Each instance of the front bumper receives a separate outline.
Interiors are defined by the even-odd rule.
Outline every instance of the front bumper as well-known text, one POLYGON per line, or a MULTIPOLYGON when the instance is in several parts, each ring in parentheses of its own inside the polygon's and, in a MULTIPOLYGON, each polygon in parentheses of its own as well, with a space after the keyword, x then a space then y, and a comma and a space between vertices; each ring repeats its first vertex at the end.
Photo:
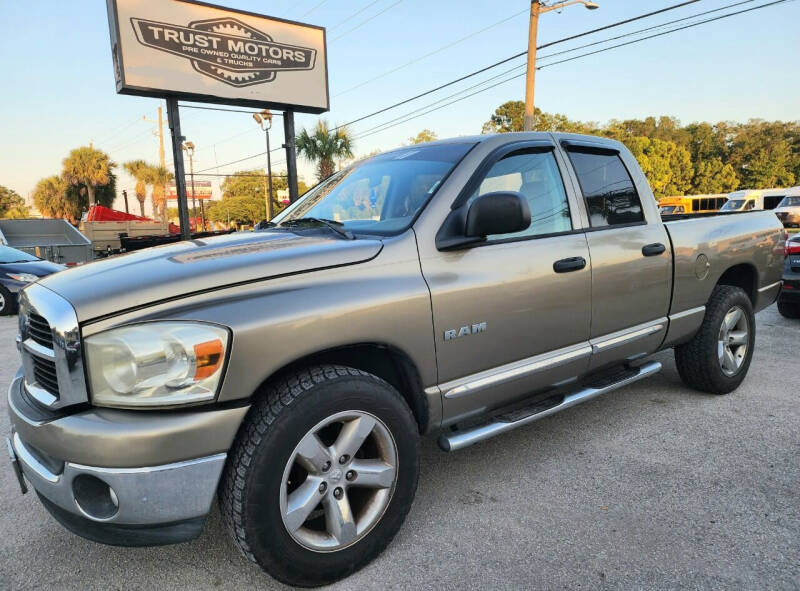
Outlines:
POLYGON ((142 413, 138 411, 115 411, 109 415, 98 409, 52 419, 37 414, 22 390, 22 377, 19 373, 11 384, 8 400, 12 426, 11 447, 25 478, 36 491, 45 506, 61 524, 77 534, 99 542, 117 545, 155 545, 185 541, 200 534, 213 500, 230 445, 247 408, 173 413, 142 413), (173 441, 199 438, 205 432, 205 443, 194 448, 199 457, 171 461, 170 446, 173 441), (109 450, 119 449, 120 444, 128 449, 119 456, 121 467, 114 465, 109 450), (153 451, 159 448, 167 463, 153 462, 153 451), (94 450, 87 448, 87 441, 98 446, 94 450), (84 461, 94 457, 101 465, 84 461), (141 441, 143 429, 147 444, 141 441), (135 464, 137 454, 142 461, 135 464))

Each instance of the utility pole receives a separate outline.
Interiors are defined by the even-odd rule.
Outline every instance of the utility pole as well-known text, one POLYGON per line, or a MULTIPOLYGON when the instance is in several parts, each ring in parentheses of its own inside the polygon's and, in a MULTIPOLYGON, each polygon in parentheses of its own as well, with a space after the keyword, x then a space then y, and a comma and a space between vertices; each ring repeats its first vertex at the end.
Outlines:
POLYGON ((583 4, 587 9, 592 10, 599 8, 597 4, 588 0, 566 0, 550 5, 546 5, 544 0, 531 0, 530 9, 529 38, 528 42, 525 104, 524 125, 524 131, 532 131, 534 118, 534 98, 536 63, 536 49, 539 15, 554 10, 558 10, 573 4, 583 4))
MULTIPOLYGON (((197 231, 196 217, 196 198, 194 181, 193 170, 193 155, 195 147, 192 141, 187 141, 182 144, 182 149, 186 151, 189 157, 190 163, 191 193, 192 191, 192 208, 193 222, 195 227, 195 231, 197 231)), ((204 225, 204 219, 203 221, 203 227, 204 225)))
POLYGON ((273 182, 271 172, 271 153, 269 131, 271 129, 273 114, 268 110, 264 110, 260 113, 253 113, 253 118, 265 132, 266 138, 267 179, 265 179, 265 190, 266 220, 269 221, 273 216, 272 208, 273 192, 273 182))
MULTIPOLYGON (((159 105, 157 109, 158 116, 157 119, 157 134, 159 138, 159 162, 162 167, 166 168, 164 144, 163 119, 163 111, 162 106, 159 105)), ((152 123, 156 123, 156 121, 147 118, 147 116, 143 116, 144 120, 152 123)))
POLYGON ((123 189, 122 192, 124 200, 125 210, 126 213, 129 213, 129 209, 128 200, 127 190, 123 189))
POLYGON ((191 235, 186 194, 184 161, 183 163, 182 141, 185 140, 181 134, 178 102, 176 97, 167 97, 168 120, 172 138, 172 150, 175 173, 175 178, 181 237, 184 240, 191 240, 191 235))

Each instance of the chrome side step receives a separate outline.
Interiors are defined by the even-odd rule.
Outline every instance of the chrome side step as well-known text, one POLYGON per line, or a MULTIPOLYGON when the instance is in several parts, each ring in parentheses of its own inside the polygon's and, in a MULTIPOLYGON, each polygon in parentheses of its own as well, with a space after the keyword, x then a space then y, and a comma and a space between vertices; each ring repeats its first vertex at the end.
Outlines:
POLYGON ((623 371, 614 381, 604 380, 599 383, 589 385, 573 393, 567 395, 558 403, 550 407, 540 410, 541 406, 531 413, 524 413, 525 409, 492 418, 488 423, 484 423, 464 430, 458 430, 442 434, 437 441, 443 451, 456 451, 481 441, 534 422, 591 399, 659 372, 662 366, 659 362, 651 361, 639 367, 623 371))

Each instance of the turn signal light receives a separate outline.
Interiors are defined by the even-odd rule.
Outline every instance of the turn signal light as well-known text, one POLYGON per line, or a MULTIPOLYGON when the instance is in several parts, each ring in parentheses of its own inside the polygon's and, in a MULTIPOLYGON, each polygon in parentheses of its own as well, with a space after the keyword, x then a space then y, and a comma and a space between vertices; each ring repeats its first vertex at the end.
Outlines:
POLYGON ((223 343, 219 340, 213 340, 194 345, 194 350, 196 358, 196 371, 194 377, 195 380, 203 379, 212 376, 220 367, 223 360, 224 350, 223 343))

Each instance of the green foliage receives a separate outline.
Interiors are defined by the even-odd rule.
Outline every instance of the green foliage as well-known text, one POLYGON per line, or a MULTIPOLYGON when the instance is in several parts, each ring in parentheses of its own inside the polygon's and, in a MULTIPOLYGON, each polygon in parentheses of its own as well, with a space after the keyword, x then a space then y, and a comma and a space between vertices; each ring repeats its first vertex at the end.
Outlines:
MULTIPOLYGON (((650 182, 656 196, 729 192, 739 187, 752 189, 791 186, 800 182, 800 121, 786 122, 753 119, 745 123, 719 122, 714 124, 702 122, 682 126, 676 118, 664 116, 641 119, 612 120, 604 125, 572 121, 563 115, 546 113, 535 109, 534 130, 586 133, 612 138, 625 143, 635 155, 650 182)), ((508 101, 497 108, 483 127, 483 133, 522 131, 524 119, 524 102, 508 101)))
MULTIPOLYGON (((262 220, 266 219, 266 206, 265 197, 268 193, 266 172, 262 169, 235 172, 235 176, 229 176, 221 183, 222 199, 218 201, 211 201, 206 204, 206 212, 208 219, 226 224, 233 223, 238 225, 247 224, 255 224, 262 220)), ((273 216, 283 209, 284 205, 278 197, 278 191, 287 189, 287 180, 284 173, 280 176, 273 175, 273 195, 272 206, 273 216)), ((298 189, 301 194, 307 190, 304 183, 298 181, 298 189)))
POLYGON ((329 128, 326 121, 320 119, 315 130, 311 134, 304 128, 296 138, 297 153, 312 162, 317 162, 317 181, 323 180, 335 172, 335 159, 353 158, 353 147, 354 141, 352 135, 347 128, 343 127, 333 131, 329 128))
POLYGON ((123 163, 123 168, 136 180, 135 190, 135 194, 140 206, 140 215, 145 216, 144 207, 146 199, 146 189, 148 182, 148 172, 149 166, 144 160, 134 160, 123 163))
POLYGON ((434 141, 438 139, 437 134, 431 130, 427 129, 424 129, 415 136, 409 137, 409 142, 412 144, 417 144, 434 141))
POLYGON ((106 153, 89 146, 83 146, 72 150, 63 161, 63 167, 62 176, 66 182, 79 188, 78 194, 82 194, 79 187, 84 187, 88 198, 89 207, 94 204, 96 199, 95 195, 97 188, 111 184, 112 172, 116 165, 106 153))
POLYGON ((13 190, 4 186, 0 186, 0 218, 25 217, 27 216, 27 210, 23 198, 13 190), (18 215, 22 213, 26 215, 18 215))
POLYGON ((38 182, 33 191, 33 200, 36 207, 44 216, 56 218, 65 218, 74 222, 80 218, 80 210, 77 203, 67 199, 67 184, 61 176, 54 175, 42 179, 38 182))

